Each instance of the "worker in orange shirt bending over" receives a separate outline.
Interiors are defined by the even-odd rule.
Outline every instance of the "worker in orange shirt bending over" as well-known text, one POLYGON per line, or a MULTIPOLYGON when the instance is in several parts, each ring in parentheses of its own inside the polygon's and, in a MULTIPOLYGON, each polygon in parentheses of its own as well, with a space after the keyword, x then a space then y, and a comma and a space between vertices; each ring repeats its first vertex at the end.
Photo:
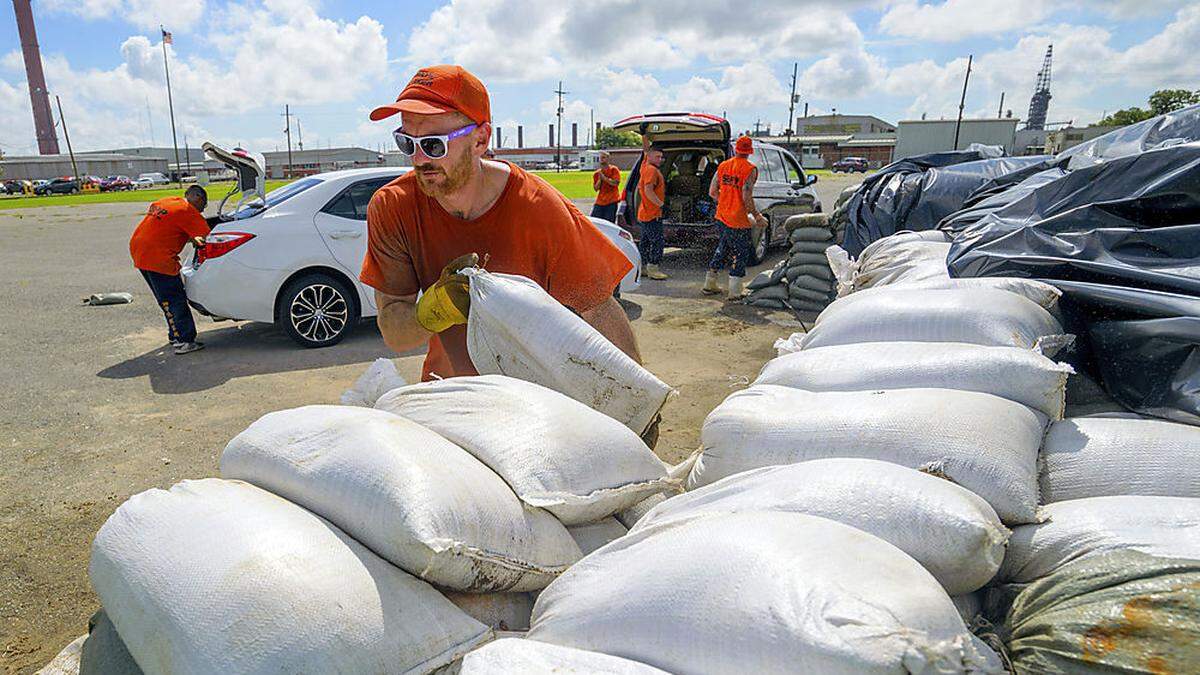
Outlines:
POLYGON ((169 337, 175 354, 185 354, 200 350, 204 345, 196 340, 196 329, 180 273, 181 268, 179 254, 188 243, 201 248, 210 228, 202 213, 208 203, 207 192, 201 186, 191 185, 182 197, 169 197, 153 202, 133 233, 129 245, 134 266, 142 273, 166 319, 169 337))
POLYGON ((610 162, 611 156, 608 151, 599 151, 600 167, 593 173, 593 189, 598 193, 590 215, 599 218, 615 223, 618 204, 620 197, 618 188, 621 176, 619 168, 610 162))
POLYGON ((754 149, 751 137, 741 136, 736 140, 734 156, 720 163, 709 187, 709 196, 717 201, 716 224, 719 230, 719 240, 708 268, 702 292, 706 294, 719 294, 721 290, 718 280, 718 272, 729 263, 728 298, 735 300, 743 297, 744 291, 742 284, 745 274, 746 263, 751 253, 751 228, 754 223, 765 229, 767 221, 757 209, 753 199, 753 189, 758 176, 757 168, 747 159, 754 149))
POLYGON ((400 151, 411 158, 413 169, 377 191, 367 206, 368 244, 360 279, 375 290, 380 331, 387 345, 399 352, 429 344, 421 379, 477 374, 466 346, 466 325, 470 307, 468 279, 458 272, 487 256, 489 270, 527 277, 575 312, 634 360, 641 361, 631 326, 613 291, 632 265, 580 210, 545 181, 508 162, 484 159, 492 133, 489 96, 480 80, 459 66, 441 65, 423 68, 414 75, 395 102, 375 108, 370 119, 379 120, 401 113, 401 124, 393 133, 400 151))

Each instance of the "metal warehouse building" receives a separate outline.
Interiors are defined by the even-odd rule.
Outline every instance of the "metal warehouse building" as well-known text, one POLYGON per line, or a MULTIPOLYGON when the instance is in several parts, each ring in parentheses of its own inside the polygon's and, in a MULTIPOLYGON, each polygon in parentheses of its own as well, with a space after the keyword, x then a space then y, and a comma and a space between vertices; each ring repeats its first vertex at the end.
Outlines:
MULTIPOLYGON (((898 122, 894 159, 898 159, 934 152, 955 150, 955 120, 907 120, 898 122)), ((1008 155, 1021 154, 1021 149, 1016 147, 1016 130, 1019 120, 1015 118, 996 119, 962 119, 957 149, 964 149, 973 143, 1003 146, 1008 155)))
MULTIPOLYGON (((135 179, 141 173, 160 172, 166 174, 168 166, 167 160, 162 158, 117 154, 80 153, 75 155, 76 163, 80 175, 92 175, 102 177, 112 175, 125 175, 135 179)), ((25 179, 29 180, 50 179, 61 176, 74 176, 75 172, 69 154, 56 155, 6 156, 0 163, 4 179, 25 179)))
POLYGON ((359 147, 342 147, 338 148, 323 148, 292 151, 289 165, 289 153, 285 151, 263 152, 266 164, 265 169, 268 178, 275 179, 298 177, 339 170, 368 167, 376 167, 393 165, 384 154, 377 151, 359 147))

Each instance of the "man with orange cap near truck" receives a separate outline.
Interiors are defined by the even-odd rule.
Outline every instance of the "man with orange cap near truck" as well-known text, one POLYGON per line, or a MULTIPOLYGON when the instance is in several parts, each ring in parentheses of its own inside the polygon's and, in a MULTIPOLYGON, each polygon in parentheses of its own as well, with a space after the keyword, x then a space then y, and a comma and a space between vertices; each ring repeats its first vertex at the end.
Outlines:
POLYGON ((717 273, 729 263, 728 298, 734 300, 742 298, 746 263, 751 253, 751 228, 754 223, 765 229, 767 221, 757 209, 753 199, 753 189, 758 176, 757 168, 748 159, 753 152, 752 138, 743 135, 736 140, 733 157, 720 163, 709 187, 709 196, 717 201, 716 219, 719 232, 719 240, 708 268, 702 292, 706 294, 719 294, 721 290, 717 273))
POLYGON ((421 379, 478 374, 466 349, 466 325, 471 305, 467 278, 457 272, 486 256, 488 270, 529 277, 637 361, 641 360, 629 320, 612 292, 631 267, 629 260, 569 200, 541 179, 507 162, 484 159, 492 133, 489 94, 477 78, 459 66, 441 65, 419 69, 394 102, 377 108, 369 116, 377 122, 400 112, 401 124, 393 133, 400 151, 411 158, 414 169, 375 192, 368 206, 368 247, 359 279, 375 289, 379 327, 386 344, 399 353, 429 344, 421 379))

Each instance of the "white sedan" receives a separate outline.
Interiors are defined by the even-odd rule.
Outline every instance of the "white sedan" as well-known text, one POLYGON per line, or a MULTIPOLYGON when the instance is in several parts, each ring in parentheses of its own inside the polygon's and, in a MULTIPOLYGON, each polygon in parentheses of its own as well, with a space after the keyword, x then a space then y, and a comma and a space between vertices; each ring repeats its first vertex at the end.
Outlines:
MULTIPOLYGON (((275 323, 301 346, 322 347, 339 343, 360 319, 377 315, 373 290, 358 280, 367 245, 366 206, 374 192, 410 169, 389 167, 330 172, 302 178, 266 194, 264 198, 245 200, 231 215, 232 219, 214 226, 205 243, 183 267, 182 274, 190 304, 199 312, 215 319, 235 319, 275 323)), ((620 282, 620 291, 631 290, 639 285, 640 255, 630 233, 607 221, 592 218, 594 224, 612 240, 633 263, 634 269, 620 282)), ((247 174, 245 186, 262 185, 261 174, 245 164, 239 168, 247 174)))

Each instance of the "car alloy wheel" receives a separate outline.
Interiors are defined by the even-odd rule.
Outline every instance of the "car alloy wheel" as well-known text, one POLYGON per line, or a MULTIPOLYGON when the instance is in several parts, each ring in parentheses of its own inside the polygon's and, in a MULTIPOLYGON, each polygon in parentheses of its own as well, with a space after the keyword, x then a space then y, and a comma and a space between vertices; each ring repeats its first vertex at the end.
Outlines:
POLYGON ((308 341, 316 343, 325 343, 337 336, 346 329, 349 316, 349 309, 347 301, 339 291, 331 286, 323 284, 313 284, 303 288, 292 298, 289 308, 289 321, 297 333, 308 341))

